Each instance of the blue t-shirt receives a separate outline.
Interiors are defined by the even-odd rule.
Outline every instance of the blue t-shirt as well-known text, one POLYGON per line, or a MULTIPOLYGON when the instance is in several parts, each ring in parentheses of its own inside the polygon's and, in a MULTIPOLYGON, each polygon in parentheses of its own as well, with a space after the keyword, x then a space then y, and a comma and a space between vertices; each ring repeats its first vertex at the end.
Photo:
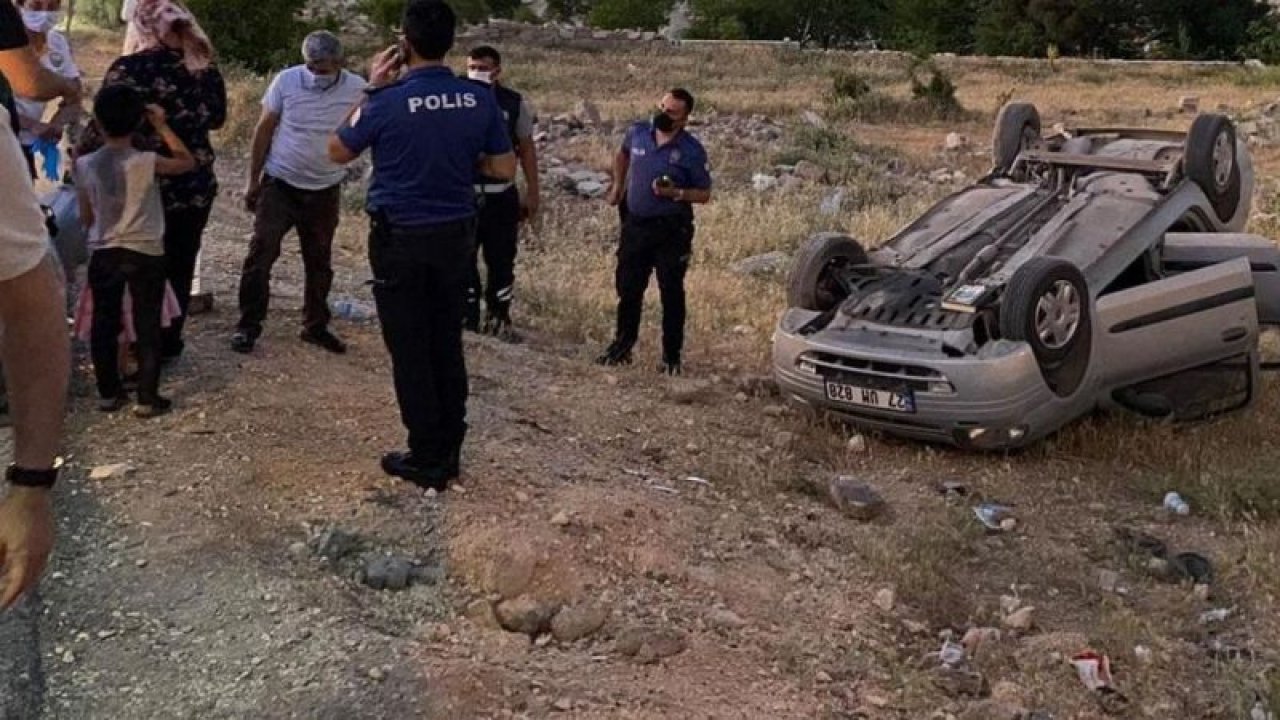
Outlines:
POLYGON ((680 132, 668 143, 659 147, 650 121, 633 124, 628 131, 621 150, 630 154, 630 163, 627 190, 627 210, 637 217, 673 216, 690 212, 689 204, 657 196, 653 191, 653 183, 664 175, 669 176, 677 188, 710 189, 712 184, 706 153, 701 143, 686 131, 680 132))
POLYGON ((456 78, 446 66, 416 69, 394 84, 372 94, 364 105, 338 133, 339 140, 354 154, 371 147, 373 169, 367 205, 385 212, 393 225, 411 227, 427 226, 470 218, 477 213, 473 184, 478 160, 483 155, 499 155, 512 151, 505 122, 493 95, 467 81, 456 78))

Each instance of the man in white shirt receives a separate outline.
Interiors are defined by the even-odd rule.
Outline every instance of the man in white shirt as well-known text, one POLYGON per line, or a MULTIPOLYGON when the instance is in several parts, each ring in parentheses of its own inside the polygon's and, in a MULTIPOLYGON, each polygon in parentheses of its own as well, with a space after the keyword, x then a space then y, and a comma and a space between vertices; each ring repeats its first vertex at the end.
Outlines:
MULTIPOLYGON (((78 86, 81 82, 81 73, 74 61, 70 45, 65 36, 55 29, 61 18, 61 0, 17 0, 32 49, 40 59, 41 65, 55 74, 78 86)), ((38 147, 42 153, 56 152, 56 143, 61 139, 64 129, 80 115, 79 104, 62 103, 52 118, 45 120, 48 101, 28 97, 18 94, 15 98, 19 115, 20 140, 32 177, 36 177, 35 153, 38 147)), ((52 182, 59 182, 59 177, 49 177, 52 182)))
POLYGON ((250 353, 262 331, 269 304, 271 269, 280 255, 282 239, 293 228, 298 232, 305 275, 302 340, 335 353, 345 352, 345 344, 327 328, 331 317, 327 299, 332 284, 331 249, 340 214, 340 185, 346 174, 344 166, 333 163, 326 152, 328 138, 361 99, 367 83, 362 78, 343 69, 344 55, 340 41, 331 33, 321 31, 310 34, 303 43, 304 64, 286 69, 274 78, 263 100, 263 111, 255 132, 245 199, 247 209, 255 214, 254 228, 239 287, 240 319, 231 341, 233 351, 250 353))

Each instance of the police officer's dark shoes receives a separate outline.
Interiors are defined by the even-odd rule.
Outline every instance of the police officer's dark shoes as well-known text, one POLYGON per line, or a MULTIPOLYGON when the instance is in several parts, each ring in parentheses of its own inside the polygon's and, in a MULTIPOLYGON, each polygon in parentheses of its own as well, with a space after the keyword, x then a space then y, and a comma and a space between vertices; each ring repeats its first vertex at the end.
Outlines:
POLYGON ((596 358, 595 362, 600 365, 609 366, 627 365, 631 364, 633 359, 630 345, 614 341, 605 350, 601 355, 596 358))
POLYGON ((235 352, 243 354, 248 354, 254 349, 256 341, 256 337, 252 332, 242 329, 237 329, 232 335, 230 341, 230 348, 235 352))
POLYGON ((522 338, 515 330, 509 317, 495 316, 491 315, 486 317, 482 332, 507 343, 516 344, 521 342, 522 338))
POLYGON ((317 329, 308 329, 303 331, 300 336, 303 341, 315 345, 335 354, 344 354, 347 350, 345 343, 326 328, 319 328, 317 329))
POLYGON ((449 467, 419 463, 408 452, 390 452, 382 456, 381 466, 385 473, 411 482, 425 489, 433 489, 441 492, 447 490, 450 482, 458 476, 459 468, 451 462, 449 467))
POLYGON ((679 356, 670 357, 665 357, 658 367, 658 371, 663 374, 674 376, 678 376, 682 374, 682 363, 679 356))

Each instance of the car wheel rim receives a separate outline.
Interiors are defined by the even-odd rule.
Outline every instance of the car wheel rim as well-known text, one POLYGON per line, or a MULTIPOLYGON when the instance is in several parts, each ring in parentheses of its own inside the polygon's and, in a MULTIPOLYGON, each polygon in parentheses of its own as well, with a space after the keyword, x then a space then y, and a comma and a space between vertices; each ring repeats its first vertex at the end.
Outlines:
POLYGON ((1036 306, 1034 319, 1036 335, 1043 346, 1051 350, 1060 350, 1068 345, 1073 339, 1079 327, 1082 314, 1082 300, 1074 284, 1066 280, 1057 280, 1039 299, 1036 306))
POLYGON ((1213 152, 1213 162, 1215 186, 1220 191, 1225 191, 1229 184, 1231 175, 1234 168, 1234 155, 1230 137, 1227 132, 1222 132, 1216 137, 1213 152))

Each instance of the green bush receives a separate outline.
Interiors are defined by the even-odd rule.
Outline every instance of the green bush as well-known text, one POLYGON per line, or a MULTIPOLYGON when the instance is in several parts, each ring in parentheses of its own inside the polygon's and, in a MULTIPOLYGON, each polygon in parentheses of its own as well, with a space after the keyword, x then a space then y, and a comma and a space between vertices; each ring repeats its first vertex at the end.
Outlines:
POLYGON ((75 17, 89 22, 100 27, 118 27, 121 23, 120 16, 123 0, 78 0, 74 6, 75 17))
POLYGON ((656 30, 665 23, 674 0, 596 0, 588 15, 590 23, 594 26, 607 29, 627 29, 656 30))
POLYGON ((930 61, 925 61, 914 64, 911 73, 911 90, 913 99, 929 107, 931 116, 940 119, 953 119, 964 115, 964 110, 955 95, 956 86, 949 76, 930 61), (921 77, 927 75, 927 80, 921 77))
POLYGON ((299 12, 307 5, 305 0, 189 0, 187 4, 209 36, 222 60, 241 64, 257 72, 266 72, 299 62, 301 39, 314 28, 299 19, 299 12))
MULTIPOLYGON (((492 15, 509 17, 514 8, 509 0, 465 0, 447 0, 461 23, 480 23, 485 21, 492 15)), ((359 0, 356 6, 357 10, 367 16, 372 24, 386 32, 400 26, 407 0, 359 0)))

